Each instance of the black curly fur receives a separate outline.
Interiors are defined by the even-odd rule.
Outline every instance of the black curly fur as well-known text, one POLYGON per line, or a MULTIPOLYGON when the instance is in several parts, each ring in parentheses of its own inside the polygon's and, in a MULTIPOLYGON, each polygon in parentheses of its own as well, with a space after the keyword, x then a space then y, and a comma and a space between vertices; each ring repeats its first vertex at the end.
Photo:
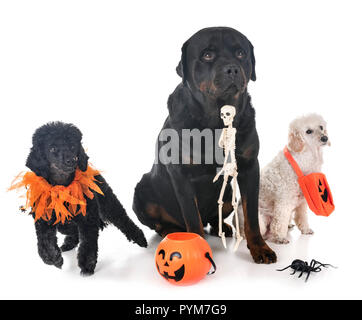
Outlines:
MULTIPOLYGON (((94 193, 95 197, 87 200, 87 213, 85 217, 80 214, 64 224, 53 225, 56 218, 48 222, 41 220, 36 221, 35 225, 38 242, 38 252, 44 263, 61 268, 63 263, 62 252, 71 250, 79 244, 78 257, 78 264, 83 275, 93 275, 97 263, 99 230, 103 229, 108 224, 113 224, 130 240, 142 247, 147 247, 147 242, 142 231, 133 222, 128 216, 125 210, 103 177, 99 174, 96 178, 104 196, 94 193), (56 234, 57 230, 66 236, 63 245, 59 249, 56 234)), ((68 185, 73 181, 76 167, 85 172, 88 164, 88 157, 81 144, 82 134, 74 125, 60 122, 51 122, 37 129, 33 136, 33 145, 27 159, 26 166, 38 175, 44 177, 51 185, 68 185)))

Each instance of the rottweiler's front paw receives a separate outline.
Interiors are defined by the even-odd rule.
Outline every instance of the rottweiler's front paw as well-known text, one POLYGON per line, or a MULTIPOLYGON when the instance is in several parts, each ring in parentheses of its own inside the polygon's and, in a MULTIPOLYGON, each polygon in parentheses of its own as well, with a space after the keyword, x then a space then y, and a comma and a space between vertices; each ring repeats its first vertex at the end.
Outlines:
POLYGON ((47 246, 43 244, 42 245, 38 245, 38 251, 39 255, 45 264, 52 265, 53 265, 58 268, 61 269, 61 268, 63 264, 63 260, 60 249, 57 247, 51 246, 47 246))
POLYGON ((250 249, 250 251, 254 261, 259 264, 269 264, 274 263, 277 261, 277 257, 274 251, 270 249, 265 243, 260 245, 248 246, 250 249))

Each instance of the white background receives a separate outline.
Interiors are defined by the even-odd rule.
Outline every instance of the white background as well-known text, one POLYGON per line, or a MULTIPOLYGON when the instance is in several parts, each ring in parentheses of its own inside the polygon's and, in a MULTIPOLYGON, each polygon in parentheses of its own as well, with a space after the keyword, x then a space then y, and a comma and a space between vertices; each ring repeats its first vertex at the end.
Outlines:
MULTIPOLYGON (((173 299, 334 298, 362 298, 361 255, 360 237, 362 218, 360 199, 361 92, 362 56, 360 1, 186 1, 12 1, 0 2, 0 55, 1 159, 2 176, 0 182, 1 219, 0 238, 0 298, 50 298, 173 299), (244 33, 255 46, 257 82, 250 83, 249 88, 257 114, 257 126, 261 140, 260 163, 264 167, 286 143, 288 123, 295 117, 310 112, 319 112, 327 121, 332 146, 326 150, 324 167, 335 198, 336 210, 329 218, 317 217, 310 212, 311 227, 315 230, 315 236, 301 236, 298 230, 292 231, 290 245, 271 245, 278 255, 278 263, 273 265, 255 265, 243 241, 237 254, 222 248, 220 239, 208 237, 218 268, 218 272, 192 287, 173 287, 156 273, 153 256, 160 238, 142 225, 151 247, 144 249, 128 243, 123 235, 111 226, 100 235, 99 260, 94 277, 84 278, 79 275, 75 251, 64 254, 65 263, 62 270, 43 264, 37 253, 35 232, 32 219, 17 211, 21 201, 16 193, 5 192, 13 177, 23 169, 31 144, 31 136, 35 129, 48 121, 61 120, 75 123, 84 133, 84 143, 93 164, 101 170, 132 218, 139 224, 131 208, 134 188, 141 176, 151 168, 156 137, 167 114, 166 100, 180 80, 175 71, 183 42, 200 29, 209 26, 230 26, 244 33), (314 258, 340 267, 313 275, 307 283, 288 274, 275 272, 276 268, 287 266, 295 258, 306 260, 314 258)), ((228 239, 230 249, 233 240, 228 239)))

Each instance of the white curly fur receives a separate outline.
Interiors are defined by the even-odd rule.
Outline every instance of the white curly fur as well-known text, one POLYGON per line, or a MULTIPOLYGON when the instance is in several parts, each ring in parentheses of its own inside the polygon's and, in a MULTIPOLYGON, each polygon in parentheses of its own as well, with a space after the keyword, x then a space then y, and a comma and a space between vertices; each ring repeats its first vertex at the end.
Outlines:
MULTIPOLYGON (((277 155, 261 172, 259 203, 259 221, 261 234, 266 239, 276 243, 288 243, 287 237, 288 229, 291 225, 294 213, 294 221, 302 234, 314 234, 309 226, 307 216, 307 203, 299 186, 295 172, 284 155, 282 150, 277 155)), ((321 141, 322 136, 328 136, 326 128, 326 123, 320 115, 314 114, 300 117, 291 122, 289 128, 288 147, 292 155, 305 175, 315 172, 320 172, 323 161, 322 148, 325 145, 330 145, 330 141, 326 142, 321 141), (307 130, 312 130, 312 133, 307 134, 307 130)), ((238 211, 240 228, 243 228, 244 223, 242 205, 239 203, 238 211)))

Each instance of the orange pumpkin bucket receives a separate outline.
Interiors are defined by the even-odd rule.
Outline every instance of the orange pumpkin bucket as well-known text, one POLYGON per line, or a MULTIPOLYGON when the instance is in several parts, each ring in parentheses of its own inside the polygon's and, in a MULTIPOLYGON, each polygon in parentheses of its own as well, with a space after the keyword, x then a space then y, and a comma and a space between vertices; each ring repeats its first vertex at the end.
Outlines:
POLYGON ((333 200, 332 194, 325 175, 322 173, 312 173, 305 176, 286 146, 283 153, 293 168, 298 177, 298 182, 309 207, 316 215, 323 216, 327 217, 334 211, 335 207, 333 200))
POLYGON ((160 275, 169 282, 175 285, 191 285, 197 283, 208 274, 212 274, 216 271, 216 267, 212 257, 212 252, 210 247, 206 241, 200 235, 193 233, 180 232, 169 234, 161 241, 156 251, 155 260, 157 269, 160 275), (214 269, 211 273, 209 272, 212 266, 214 269))

